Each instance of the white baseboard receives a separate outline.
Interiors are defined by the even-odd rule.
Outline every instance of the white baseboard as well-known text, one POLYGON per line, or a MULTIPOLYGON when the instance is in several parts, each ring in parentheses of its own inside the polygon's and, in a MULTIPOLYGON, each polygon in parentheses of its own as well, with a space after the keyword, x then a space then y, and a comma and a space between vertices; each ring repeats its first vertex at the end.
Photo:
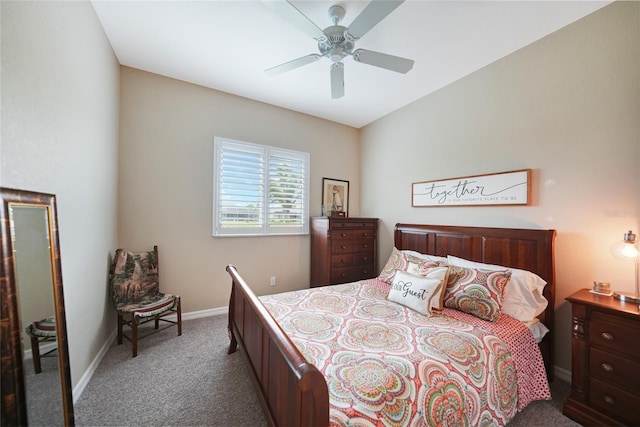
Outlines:
MULTIPOLYGON (((105 356, 108 350, 116 338, 117 330, 115 327, 114 329, 97 354, 73 390, 73 402, 76 403, 102 360, 105 356)), ((206 317, 228 313, 228 307, 225 307, 203 310, 192 312, 182 314, 182 320, 188 320, 206 317)), ((175 320, 177 316, 173 315, 166 318, 170 320, 175 320)))
POLYGON ((115 339, 117 332, 115 328, 103 345, 96 356, 83 375, 80 380, 73 389, 72 396, 73 394, 73 403, 75 404, 81 395, 92 376, 95 371, 106 354, 109 348, 115 339))

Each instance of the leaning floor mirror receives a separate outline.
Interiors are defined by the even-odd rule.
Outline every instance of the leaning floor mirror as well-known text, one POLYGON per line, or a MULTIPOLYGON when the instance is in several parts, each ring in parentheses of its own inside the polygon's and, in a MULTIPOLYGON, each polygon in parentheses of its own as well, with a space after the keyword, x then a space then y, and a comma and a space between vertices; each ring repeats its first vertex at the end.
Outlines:
POLYGON ((2 271, 0 279, 1 310, 0 325, 2 412, 2 426, 24 426, 29 425, 74 426, 74 418, 64 303, 55 195, 5 188, 0 188, 2 202, 0 208, 2 271))

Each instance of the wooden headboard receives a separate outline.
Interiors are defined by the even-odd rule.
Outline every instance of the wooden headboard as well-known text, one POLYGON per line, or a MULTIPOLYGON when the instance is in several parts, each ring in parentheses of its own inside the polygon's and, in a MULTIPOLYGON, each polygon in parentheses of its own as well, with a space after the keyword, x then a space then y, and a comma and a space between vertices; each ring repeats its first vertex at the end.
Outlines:
POLYGON ((554 312, 555 290, 554 246, 555 230, 543 230, 454 226, 403 224, 399 223, 395 225, 394 238, 395 247, 399 249, 412 250, 422 253, 443 256, 451 255, 482 263, 501 265, 530 271, 538 275, 547 282, 543 293, 549 303, 546 310, 538 317, 550 330, 540 344, 549 380, 553 380, 554 360, 554 312))

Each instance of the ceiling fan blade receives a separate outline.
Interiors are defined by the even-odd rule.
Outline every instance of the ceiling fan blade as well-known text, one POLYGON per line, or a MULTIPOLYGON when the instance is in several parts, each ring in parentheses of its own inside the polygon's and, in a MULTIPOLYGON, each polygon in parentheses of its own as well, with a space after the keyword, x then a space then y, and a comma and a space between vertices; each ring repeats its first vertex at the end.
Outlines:
POLYGON ((264 71, 269 75, 274 76, 294 69, 317 61, 317 60, 323 56, 316 54, 310 54, 279 65, 270 68, 264 71))
POLYGON ((344 96, 344 65, 340 62, 336 62, 331 65, 330 76, 331 74, 331 94, 333 99, 340 98, 344 96))
POLYGON ((372 0, 352 23, 347 30, 347 33, 356 39, 360 38, 379 23, 383 19, 400 5, 405 0, 372 0))
POLYGON ((278 0, 262 0, 264 4, 269 7, 277 13, 284 19, 304 32, 317 40, 324 39, 325 36, 322 30, 313 22, 288 1, 278 0))
POLYGON ((353 52, 353 58, 355 61, 401 73, 406 73, 413 68, 414 60, 409 59, 364 49, 358 49, 353 52))

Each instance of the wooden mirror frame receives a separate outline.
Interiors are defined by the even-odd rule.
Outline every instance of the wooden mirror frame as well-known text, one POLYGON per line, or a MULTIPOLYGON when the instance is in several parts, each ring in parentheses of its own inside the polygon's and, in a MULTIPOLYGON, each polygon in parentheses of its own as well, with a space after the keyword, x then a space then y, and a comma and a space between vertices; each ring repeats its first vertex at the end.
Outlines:
POLYGON ((5 188, 0 188, 2 200, 0 207, 0 250, 2 257, 0 281, 1 313, 0 317, 1 385, 1 425, 6 426, 18 425, 23 426, 28 425, 23 354, 18 303, 17 286, 10 216, 10 205, 31 206, 41 206, 47 209, 48 219, 51 257, 58 352, 64 420, 66 426, 74 426, 73 403, 64 302, 56 204, 56 195, 5 188))

